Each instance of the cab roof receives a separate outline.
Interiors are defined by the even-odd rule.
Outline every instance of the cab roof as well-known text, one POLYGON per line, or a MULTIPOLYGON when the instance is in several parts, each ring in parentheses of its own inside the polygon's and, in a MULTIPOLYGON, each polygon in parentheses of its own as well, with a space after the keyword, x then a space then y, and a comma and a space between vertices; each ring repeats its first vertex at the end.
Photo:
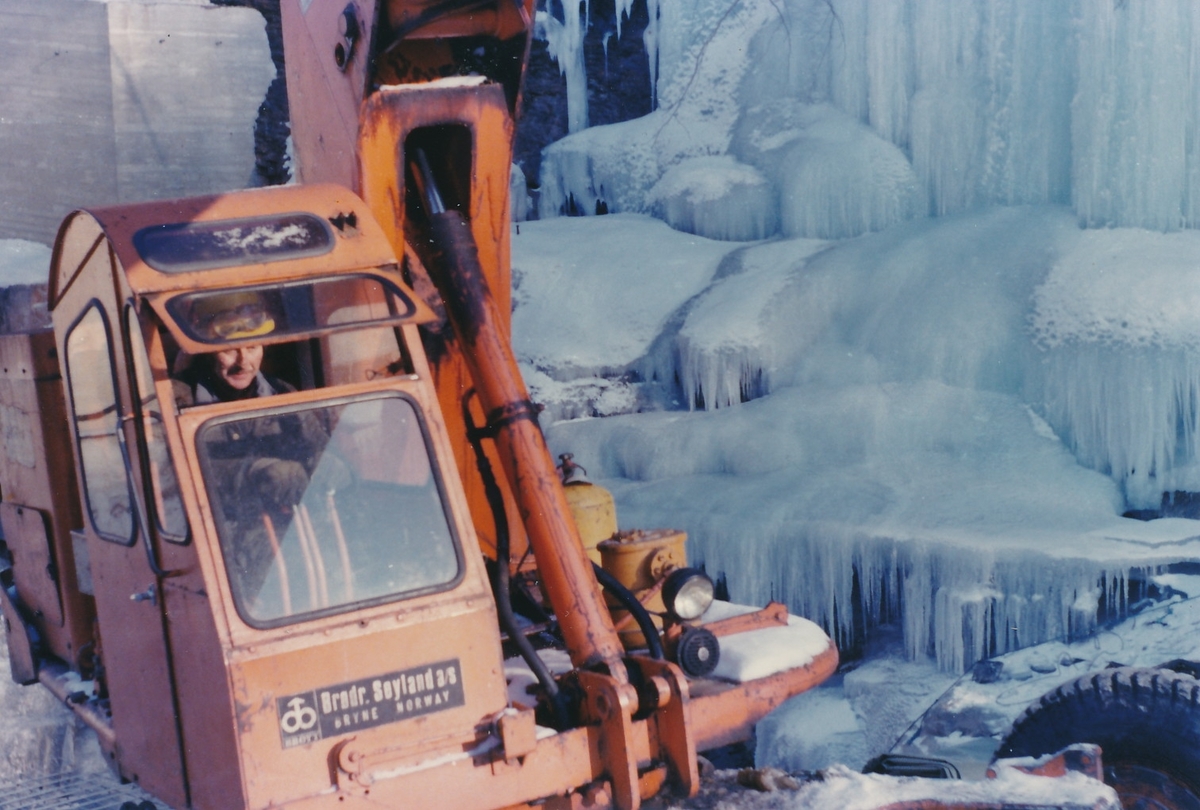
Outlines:
POLYGON ((339 185, 319 184, 307 186, 280 186, 201 197, 141 203, 77 211, 65 218, 56 240, 49 277, 48 304, 52 311, 75 280, 97 273, 119 273, 135 299, 146 299, 184 344, 194 344, 197 336, 178 317, 181 302, 203 298, 208 290, 227 295, 246 288, 265 291, 309 280, 327 285, 345 277, 369 278, 382 283, 401 304, 386 320, 393 323, 425 322, 435 318, 431 310, 403 281, 389 238, 359 196, 339 185))
POLYGON ((52 308, 105 237, 133 293, 138 296, 170 291, 224 288, 394 266, 398 263, 386 235, 358 195, 338 185, 320 184, 308 186, 279 186, 201 197, 141 203, 76 211, 64 220, 56 240, 49 281, 49 304, 52 308))

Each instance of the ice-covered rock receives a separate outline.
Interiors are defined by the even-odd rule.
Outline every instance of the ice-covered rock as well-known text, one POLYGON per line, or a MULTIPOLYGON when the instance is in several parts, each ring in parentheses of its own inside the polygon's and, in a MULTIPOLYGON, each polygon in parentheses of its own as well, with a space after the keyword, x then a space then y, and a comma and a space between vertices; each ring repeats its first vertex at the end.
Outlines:
POLYGON ((575 211, 592 214, 601 200, 608 211, 647 213, 652 204, 648 193, 668 168, 688 158, 725 154, 739 113, 738 88, 751 69, 747 45, 757 31, 778 16, 778 7, 765 0, 689 0, 661 5, 647 36, 652 50, 658 55, 657 89, 658 109, 639 119, 578 131, 545 148, 541 165, 539 215, 550 218, 568 210, 568 201, 573 201, 575 211))
POLYGON ((784 344, 777 329, 787 332, 786 345, 795 351, 829 324, 818 312, 824 303, 816 299, 807 300, 814 310, 796 309, 789 291, 808 257, 829 245, 817 240, 780 240, 735 251, 724 259, 718 279, 693 300, 673 341, 662 343, 652 361, 659 377, 677 378, 688 407, 714 409, 761 397, 773 389, 780 369, 776 349, 784 344))
POLYGON ((772 235, 778 230, 778 195, 764 176, 755 168, 740 163, 730 155, 690 158, 670 168, 648 193, 652 209, 659 211, 662 219, 678 230, 720 240, 745 241, 762 239, 772 235))
MULTIPOLYGON (((910 656, 933 654, 941 668, 959 672, 979 658, 1053 638, 1078 638, 1127 608, 1127 584, 1165 561, 1199 558, 1200 532, 1192 521, 1142 523, 1122 518, 1129 483, 1078 451, 1083 427, 1113 423, 1097 440, 1109 453, 1144 458, 1179 430, 1180 384, 1146 386, 1144 381, 1189 347, 1193 307, 1186 295, 1191 234, 1082 230, 1065 207, 1024 207, 913 221, 856 239, 833 242, 782 239, 742 246, 700 241, 690 248, 714 249, 702 273, 683 254, 685 236, 630 216, 623 244, 636 263, 566 251, 575 264, 541 257, 540 237, 570 238, 618 217, 547 221, 522 231, 521 270, 514 329, 519 352, 563 382, 605 372, 602 356, 620 359, 619 372, 679 384, 678 407, 708 408, 709 413, 650 412, 551 425, 547 433, 556 453, 569 451, 615 492, 623 527, 673 525, 689 531, 693 558, 726 575, 733 597, 746 603, 785 598, 792 610, 821 622, 843 643, 854 641, 855 628, 892 620, 902 627, 910 656), (650 307, 638 297, 639 270, 678 260, 695 271, 669 295, 654 285, 685 278, 678 272, 648 275, 641 290, 671 305, 650 307), (622 319, 591 319, 597 301, 630 314, 636 341, 622 319), (1139 371, 1117 350, 1126 344, 1145 354, 1139 371), (1108 277, 1085 273, 1102 256, 1108 277), (1071 365, 1090 351, 1095 361, 1071 365), (1106 313, 1128 312, 1123 324, 1106 313)), ((1183 482, 1190 451, 1174 445, 1176 479, 1183 482)), ((614 232, 591 244, 621 242, 614 232)))
POLYGON ((1123 487, 1131 508, 1158 508, 1164 496, 1179 491, 1200 491, 1200 467, 1196 452, 1200 439, 1200 292, 1193 280, 1200 264, 1200 234, 1190 231, 1163 234, 1137 229, 1083 230, 1071 250, 1063 254, 1033 294, 1030 328, 1042 351, 1029 384, 1029 396, 1084 464, 1112 475, 1123 487))
POLYGON ((619 376, 629 371, 634 362, 645 356, 677 310, 709 284, 725 255, 736 246, 674 231, 659 220, 627 213, 594 218, 564 218, 524 223, 513 237, 513 327, 519 359, 560 381, 601 374, 619 376))
POLYGON ((738 121, 731 149, 775 181, 784 236, 819 238, 845 238, 880 230, 907 219, 926 216, 928 206, 921 183, 904 153, 866 126, 827 104, 809 105, 785 98, 747 110, 738 121))
POLYGON ((1151 3, 1020 0, 974 3, 957 0, 916 0, 906 4, 851 0, 685 0, 661 6, 646 32, 648 53, 657 63, 658 108, 647 117, 595 133, 580 131, 547 148, 541 183, 552 191, 541 216, 555 216, 570 194, 584 214, 602 197, 610 210, 648 211, 645 193, 670 168, 688 157, 727 154, 736 123, 761 105, 779 102, 830 105, 897 148, 911 168, 905 173, 895 155, 859 137, 859 144, 818 141, 807 165, 794 168, 793 182, 820 186, 819 198, 780 196, 784 233, 827 236, 857 219, 879 222, 905 216, 906 205, 941 216, 997 204, 1067 204, 1084 224, 1172 230, 1200 225, 1200 16, 1191 0, 1157 0, 1151 3), (866 160, 904 202, 886 210, 865 207, 861 188, 866 160), (799 210, 786 211, 790 199, 800 203, 799 210), (813 230, 814 217, 830 220, 813 230))
POLYGON ((601 202, 609 212, 646 213, 648 192, 662 174, 657 142, 663 114, 657 112, 641 118, 616 124, 592 127, 573 134, 550 145, 543 150, 540 177, 539 217, 546 219, 569 213, 594 214, 601 202))

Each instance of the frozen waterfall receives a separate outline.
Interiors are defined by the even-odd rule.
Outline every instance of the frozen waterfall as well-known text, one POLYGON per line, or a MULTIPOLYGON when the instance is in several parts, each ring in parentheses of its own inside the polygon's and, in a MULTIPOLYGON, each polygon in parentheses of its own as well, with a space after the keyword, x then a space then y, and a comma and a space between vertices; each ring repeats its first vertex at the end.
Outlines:
MULTIPOLYGON (((763 231, 776 221, 783 235, 838 238, 881 229, 907 217, 953 214, 992 204, 1065 204, 1089 227, 1125 226, 1164 230, 1196 227, 1200 215, 1200 7, 1190 0, 1119 2, 1019 0, 908 0, 883 3, 866 0, 683 0, 658 6, 646 33, 647 51, 657 74, 657 109, 645 118, 574 134, 546 148, 543 161, 541 217, 554 216, 572 196, 580 209, 591 212, 602 198, 610 210, 654 212, 664 199, 657 185, 675 167, 697 156, 727 155, 758 170, 771 184, 770 192, 748 196, 745 183, 727 183, 729 200, 763 231), (827 105, 864 129, 858 141, 832 149, 802 112, 783 128, 763 129, 763 110, 781 107, 803 111, 814 105, 827 105), (865 190, 862 186, 863 154, 871 154, 891 181, 865 190), (758 127, 760 138, 795 148, 753 149, 734 133, 758 127), (872 213, 816 219, 811 212, 868 211, 872 213), (793 199, 803 199, 803 212, 788 211, 793 199), (813 170, 795 168, 806 156, 813 170), (813 178, 818 163, 825 176, 813 178)), ((745 227, 730 227, 725 217, 675 216, 688 230, 716 238, 744 238, 745 227)), ((557 53, 575 54, 579 45, 554 44, 557 53)))
POLYGON ((734 598, 752 603, 779 598, 850 644, 875 623, 901 626, 910 655, 932 654, 946 670, 960 671, 979 658, 1054 638, 1077 638, 1123 612, 1161 565, 1200 558, 1200 523, 1177 518, 1143 522, 1120 517, 1127 508, 1157 506, 1165 492, 1200 489, 1195 447, 1200 441, 1200 295, 1194 283, 1200 233, 1082 228, 1066 206, 1023 206, 914 220, 849 240, 780 239, 758 243, 726 243, 675 231, 654 219, 627 214, 524 223, 514 242, 514 335, 536 398, 548 404, 550 419, 604 414, 609 418, 560 420, 547 429, 554 452, 570 452, 616 494, 622 527, 674 526, 689 531, 691 558, 726 576, 734 598), (595 390, 584 410, 563 405, 587 384, 595 390), (589 251, 571 250, 589 233, 589 251))

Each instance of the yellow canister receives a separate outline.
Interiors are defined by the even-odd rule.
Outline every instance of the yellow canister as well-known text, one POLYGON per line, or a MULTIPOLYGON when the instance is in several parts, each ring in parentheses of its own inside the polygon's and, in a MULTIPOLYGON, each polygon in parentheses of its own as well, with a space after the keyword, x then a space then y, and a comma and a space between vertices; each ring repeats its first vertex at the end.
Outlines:
MULTIPOLYGON (((661 629, 662 623, 658 615, 666 609, 659 589, 647 601, 646 596, 673 569, 686 567, 686 532, 670 529, 640 530, 619 533, 615 538, 599 543, 599 550, 602 567, 633 592, 652 615, 656 625, 661 629)), ((636 625, 631 622, 619 632, 623 643, 628 649, 644 647, 647 641, 636 625)), ((613 596, 605 594, 615 623, 620 623, 628 613, 613 596)))
POLYGON ((592 562, 601 563, 601 557, 597 547, 601 542, 611 539, 617 532, 617 525, 614 500, 610 492, 603 487, 586 482, 574 482, 563 486, 569 508, 577 526, 585 550, 592 562))

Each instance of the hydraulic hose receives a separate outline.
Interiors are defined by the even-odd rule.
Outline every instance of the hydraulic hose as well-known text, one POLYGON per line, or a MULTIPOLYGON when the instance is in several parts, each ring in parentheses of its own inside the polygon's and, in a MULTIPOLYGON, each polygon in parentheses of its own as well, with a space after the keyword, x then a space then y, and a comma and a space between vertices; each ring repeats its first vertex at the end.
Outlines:
POLYGON ((648 651, 651 657, 658 660, 666 659, 658 628, 654 625, 651 615, 632 592, 612 574, 593 562, 593 569, 599 583, 615 597, 630 612, 646 640, 648 651))
POLYGON ((467 427, 468 437, 475 454, 486 497, 495 522, 497 559, 493 586, 499 622, 545 691, 560 729, 570 728, 570 718, 565 698, 554 677, 518 625, 512 607, 510 589, 510 534, 502 496, 491 465, 483 450, 480 431, 474 427, 469 406, 473 391, 464 396, 462 402, 464 423, 467 427))

